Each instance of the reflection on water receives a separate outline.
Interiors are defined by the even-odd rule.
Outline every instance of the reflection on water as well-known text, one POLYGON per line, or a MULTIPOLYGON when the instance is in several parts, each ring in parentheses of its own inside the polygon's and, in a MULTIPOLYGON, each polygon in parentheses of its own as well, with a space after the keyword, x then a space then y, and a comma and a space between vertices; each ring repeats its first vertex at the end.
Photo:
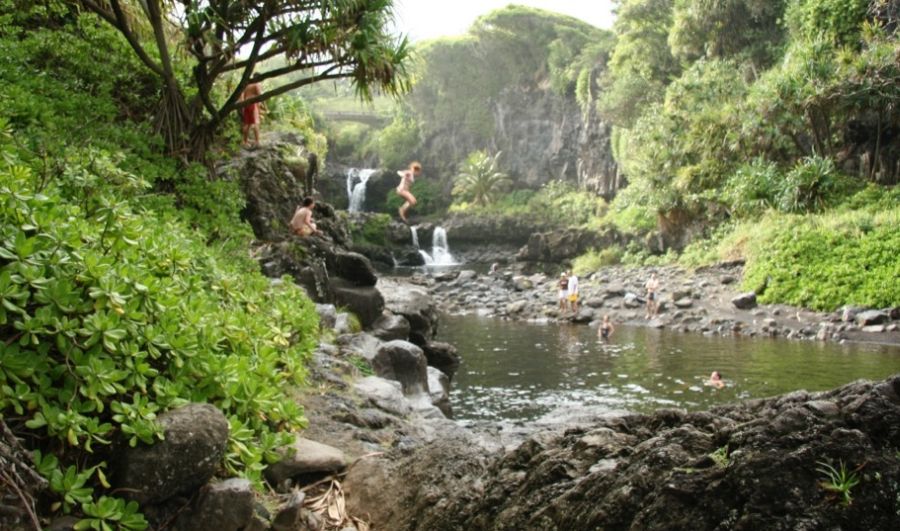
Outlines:
POLYGON ((588 406, 614 410, 649 411, 663 406, 699 409, 740 399, 764 397, 800 389, 814 391, 829 389, 860 378, 881 379, 900 371, 900 347, 868 345, 846 345, 737 337, 715 338, 643 328, 618 326, 610 343, 598 342, 595 328, 555 324, 533 324, 473 316, 442 316, 439 339, 457 345, 464 361, 455 379, 452 400, 455 416, 461 420, 532 420, 553 410, 588 406), (721 372, 728 387, 717 391, 703 384, 713 369, 721 372))

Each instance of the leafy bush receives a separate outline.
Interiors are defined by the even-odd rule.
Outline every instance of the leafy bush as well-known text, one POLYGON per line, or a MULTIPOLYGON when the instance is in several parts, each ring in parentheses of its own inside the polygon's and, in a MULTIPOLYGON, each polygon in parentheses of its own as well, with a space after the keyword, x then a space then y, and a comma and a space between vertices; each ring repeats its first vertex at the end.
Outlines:
MULTIPOLYGON (((441 189, 440 184, 427 178, 420 178, 415 181, 410 188, 411 192, 417 200, 417 205, 412 210, 413 213, 420 215, 426 215, 438 213, 445 209, 448 203, 448 199, 441 189)), ((388 195, 384 207, 388 212, 395 213, 399 207, 403 204, 404 199, 392 191, 388 195)))
POLYGON ((386 234, 388 225, 390 224, 391 218, 388 214, 373 214, 368 216, 362 225, 355 224, 351 224, 351 235, 354 241, 358 243, 382 246, 386 245, 386 234))
POLYGON ((497 160, 500 155, 499 151, 493 157, 482 151, 476 151, 469 154, 455 179, 452 195, 471 202, 482 207, 494 202, 499 194, 510 186, 511 182, 508 176, 497 168, 497 160))
POLYGON ((576 274, 583 275, 597 271, 602 267, 616 265, 620 263, 624 252, 620 246, 612 246, 601 250, 591 249, 586 253, 575 258, 572 265, 573 270, 576 274))
POLYGON ((740 217, 747 217, 758 215, 767 210, 776 206, 778 190, 784 180, 776 164, 763 158, 756 158, 751 163, 740 166, 729 179, 725 187, 725 198, 729 205, 733 214, 740 217))
POLYGON ((821 210, 831 204, 835 203, 854 187, 854 182, 839 173, 832 159, 812 156, 803 159, 788 172, 779 187, 777 201, 779 208, 785 212, 813 212, 821 210))
POLYGON ((21 164, 0 169, 0 341, 0 411, 16 431, 29 431, 28 440, 59 461, 42 461, 39 467, 51 480, 51 488, 65 502, 62 509, 98 518, 125 518, 133 510, 99 495, 111 441, 122 440, 132 445, 149 444, 161 437, 156 415, 190 401, 212 402, 225 412, 232 426, 224 468, 258 481, 264 465, 275 457, 274 450, 289 439, 288 431, 305 423, 301 409, 285 393, 286 384, 303 380, 303 364, 316 340, 316 315, 309 299, 289 282, 276 287, 258 273, 244 273, 177 221, 134 209, 124 197, 145 186, 141 180, 122 172, 114 182, 94 164, 65 166, 61 180, 47 182, 21 164))

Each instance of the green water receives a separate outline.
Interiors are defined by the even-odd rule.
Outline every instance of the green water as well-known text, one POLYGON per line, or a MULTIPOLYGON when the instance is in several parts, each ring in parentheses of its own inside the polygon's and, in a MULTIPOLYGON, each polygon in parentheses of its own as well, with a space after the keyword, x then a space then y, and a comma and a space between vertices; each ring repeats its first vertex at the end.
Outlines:
POLYGON ((900 372, 900 348, 895 346, 825 343, 737 337, 709 337, 643 328, 618 326, 610 343, 598 342, 595 328, 571 325, 522 323, 477 316, 442 316, 438 338, 456 345, 464 361, 453 383, 452 402, 456 419, 464 421, 531 421, 553 411, 584 407, 645 412, 662 407, 701 409, 742 399, 764 397, 802 389, 813 391, 830 389, 861 378, 878 379, 900 372), (727 385, 722 391, 703 385, 713 370, 720 370, 727 385))

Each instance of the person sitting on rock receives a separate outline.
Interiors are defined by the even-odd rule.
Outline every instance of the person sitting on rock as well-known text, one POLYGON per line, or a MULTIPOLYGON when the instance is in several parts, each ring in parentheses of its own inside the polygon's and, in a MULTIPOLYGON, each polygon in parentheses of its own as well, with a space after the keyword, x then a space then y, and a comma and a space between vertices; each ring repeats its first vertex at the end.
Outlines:
POLYGON ((646 319, 650 319, 658 314, 658 300, 659 282, 656 273, 652 273, 650 279, 645 283, 646 297, 646 308, 647 310, 646 319))
POLYGON ((297 208, 290 223, 291 229, 295 234, 302 237, 306 237, 319 232, 316 225, 312 220, 312 216, 315 203, 312 197, 305 197, 301 206, 297 208))
POLYGON ((579 290, 578 277, 573 273, 568 276, 568 287, 567 291, 570 308, 573 314, 578 314, 578 304, 579 290))
POLYGON ((605 314, 601 323, 598 329, 598 338, 604 341, 608 341, 614 332, 615 328, 611 322, 608 314, 605 314))
POLYGON ((717 371, 713 371, 710 376, 706 384, 707 385, 713 387, 717 389, 721 389, 725 387, 725 383, 722 379, 721 374, 717 371))
POLYGON ((558 285, 558 295, 559 309, 561 312, 565 312, 567 303, 568 285, 568 278, 565 272, 560 273, 560 279, 558 285))

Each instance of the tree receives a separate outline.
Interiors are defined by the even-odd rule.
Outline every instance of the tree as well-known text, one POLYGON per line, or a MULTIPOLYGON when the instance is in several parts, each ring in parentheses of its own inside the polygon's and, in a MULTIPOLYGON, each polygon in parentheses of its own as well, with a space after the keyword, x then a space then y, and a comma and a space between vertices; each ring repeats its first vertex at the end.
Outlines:
POLYGON ((456 182, 452 191, 453 195, 462 197, 471 201, 478 206, 485 206, 491 203, 496 199, 496 195, 509 185, 510 181, 506 174, 497 170, 497 161, 501 153, 499 152, 492 157, 483 151, 476 151, 469 155, 456 179, 456 182))
POLYGON ((350 77, 358 94, 366 100, 375 88, 394 95, 409 89, 406 65, 410 53, 407 38, 391 36, 386 29, 392 16, 392 0, 261 0, 257 2, 220 0, 67 0, 72 4, 93 12, 120 32, 145 66, 161 80, 164 95, 155 121, 170 150, 192 160, 202 159, 210 142, 225 119, 236 110, 319 81, 350 77), (237 100, 248 83, 280 79, 288 81, 244 102, 237 100), (265 61, 280 56, 287 58, 283 64, 256 71, 265 61), (180 62, 188 62, 190 75, 180 75, 180 62), (226 88, 226 78, 235 82, 226 88))

